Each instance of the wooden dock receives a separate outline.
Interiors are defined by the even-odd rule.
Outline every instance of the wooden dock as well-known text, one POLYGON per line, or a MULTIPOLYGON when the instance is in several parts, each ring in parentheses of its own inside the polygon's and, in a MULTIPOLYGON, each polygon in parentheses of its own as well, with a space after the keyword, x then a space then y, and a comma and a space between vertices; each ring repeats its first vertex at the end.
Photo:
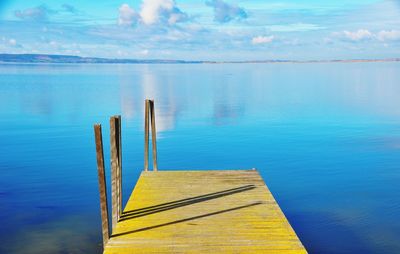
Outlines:
MULTIPOLYGON (((156 156, 153 156, 153 167, 156 171, 148 171, 148 161, 145 156, 145 169, 141 174, 128 202, 122 212, 121 195, 121 160, 120 117, 113 117, 111 121, 111 138, 112 174, 112 219, 111 234, 108 219, 108 215, 103 153, 102 148, 101 129, 99 125, 95 126, 102 220, 104 254, 117 253, 240 253, 307 253, 305 249, 292 228, 257 170, 201 170, 173 171, 157 170, 156 156)), ((146 118, 151 115, 153 148, 156 142, 155 133, 154 111, 154 103, 146 101, 146 118)), ((149 122, 145 120, 145 155, 148 156, 149 122)))

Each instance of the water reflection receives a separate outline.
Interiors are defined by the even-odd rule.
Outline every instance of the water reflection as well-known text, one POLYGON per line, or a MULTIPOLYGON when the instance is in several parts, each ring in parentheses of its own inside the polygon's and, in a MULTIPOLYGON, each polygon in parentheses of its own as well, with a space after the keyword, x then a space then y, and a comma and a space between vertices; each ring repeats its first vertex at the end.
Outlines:
POLYGON ((28 114, 41 115, 46 115, 48 116, 52 114, 53 107, 53 103, 51 93, 51 87, 47 84, 42 84, 37 88, 33 89, 30 91, 24 91, 24 89, 19 90, 19 93, 21 109, 28 114))
MULTIPOLYGON (((129 192, 142 166, 144 98, 153 98, 156 102, 157 129, 160 134, 159 163, 162 168, 258 168, 306 246, 313 252, 367 252, 394 253, 399 247, 394 238, 400 234, 400 225, 396 217, 400 211, 399 201, 400 129, 400 65, 396 63, 358 63, 350 64, 146 65, 0 65, 0 201, 2 205, 0 237, 8 244, 0 246, 0 253, 24 253, 28 250, 20 246, 17 240, 22 239, 39 252, 63 252, 86 253, 96 251, 101 241, 93 141, 92 124, 98 121, 108 126, 108 116, 122 113, 124 128, 124 166, 127 176, 124 188, 129 192), (86 226, 78 227, 71 221, 87 222, 86 226), (38 238, 47 238, 40 244, 38 238)), ((105 126, 105 141, 109 135, 105 126)))
POLYGON ((175 87, 168 77, 158 75, 158 73, 152 70, 151 66, 145 65, 139 66, 140 72, 138 75, 119 75, 120 85, 121 109, 122 115, 128 119, 132 119, 135 115, 140 118, 144 116, 144 99, 153 99, 158 102, 155 111, 157 119, 157 132, 161 133, 161 132, 174 129, 178 115, 180 111, 179 103, 178 99, 173 95, 176 94, 175 87))

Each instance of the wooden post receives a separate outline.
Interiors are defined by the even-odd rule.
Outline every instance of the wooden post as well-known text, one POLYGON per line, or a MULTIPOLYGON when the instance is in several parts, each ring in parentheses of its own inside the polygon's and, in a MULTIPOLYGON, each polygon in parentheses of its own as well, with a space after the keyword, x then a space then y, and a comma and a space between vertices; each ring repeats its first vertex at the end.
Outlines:
POLYGON ((151 123, 152 142, 152 150, 153 166, 153 170, 156 171, 158 170, 157 159, 157 154, 156 135, 156 130, 155 119, 155 115, 154 100, 150 100, 150 105, 151 123))
POLYGON ((101 125, 97 123, 94 127, 95 136, 96 152, 97 161, 98 175, 99 186, 100 198, 100 205, 101 213, 102 227, 103 245, 104 249, 110 237, 109 231, 108 210, 107 202, 106 183, 105 173, 103 148, 102 135, 101 125))
POLYGON ((119 130, 118 131, 119 142, 118 143, 118 162, 119 168, 118 166, 119 172, 119 218, 121 217, 123 208, 122 203, 122 137, 121 126, 122 124, 120 115, 117 116, 119 130))
POLYGON ((149 100, 146 99, 145 102, 145 125, 144 132, 145 130, 144 145, 144 170, 147 171, 148 171, 148 165, 149 147, 149 104, 150 106, 149 100))
POLYGON ((120 162, 121 154, 121 144, 120 121, 120 116, 114 116, 110 118, 110 138, 111 146, 110 144, 111 152, 111 181, 112 187, 111 185, 112 199, 112 231, 114 232, 117 222, 122 214, 121 183, 121 160, 120 162))

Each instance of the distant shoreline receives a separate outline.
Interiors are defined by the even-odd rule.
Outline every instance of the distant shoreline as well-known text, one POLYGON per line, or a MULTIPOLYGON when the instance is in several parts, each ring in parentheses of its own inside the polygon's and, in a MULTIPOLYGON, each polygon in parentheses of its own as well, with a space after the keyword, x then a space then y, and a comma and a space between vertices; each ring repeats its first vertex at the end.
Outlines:
POLYGON ((91 57, 84 57, 69 55, 32 54, 0 54, 0 64, 10 64, 23 63, 28 64, 32 63, 53 64, 250 64, 273 63, 349 63, 372 62, 400 62, 400 58, 376 59, 344 59, 322 60, 257 60, 235 61, 217 61, 175 60, 151 59, 147 60, 143 59, 115 59, 91 57))

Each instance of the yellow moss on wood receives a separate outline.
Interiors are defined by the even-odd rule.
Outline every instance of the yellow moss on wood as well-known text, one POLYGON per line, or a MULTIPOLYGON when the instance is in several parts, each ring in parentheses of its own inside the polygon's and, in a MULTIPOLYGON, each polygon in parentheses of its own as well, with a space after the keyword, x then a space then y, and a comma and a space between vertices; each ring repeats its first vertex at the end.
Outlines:
POLYGON ((118 223, 114 232, 107 244, 104 253, 208 253, 307 253, 305 249, 295 233, 262 179, 256 170, 230 170, 228 171, 148 171, 142 173, 118 223))

